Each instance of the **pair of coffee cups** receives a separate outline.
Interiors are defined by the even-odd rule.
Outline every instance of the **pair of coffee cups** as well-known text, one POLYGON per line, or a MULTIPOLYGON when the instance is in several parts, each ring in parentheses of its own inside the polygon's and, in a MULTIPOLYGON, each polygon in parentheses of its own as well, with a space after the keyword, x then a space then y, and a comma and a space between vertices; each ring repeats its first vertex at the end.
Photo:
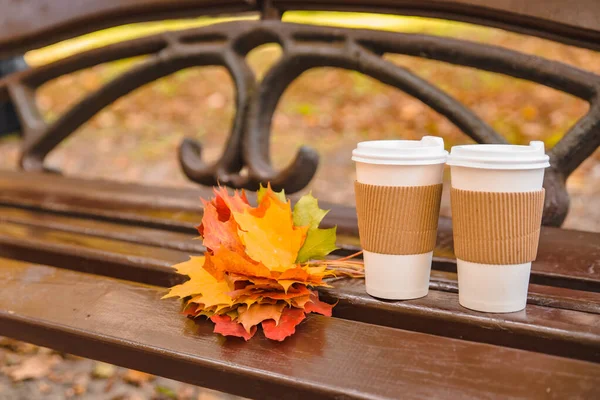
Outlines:
POLYGON ((454 248, 457 259, 459 302, 463 307, 485 312, 513 312, 525 309, 531 264, 536 257, 544 199, 543 181, 544 171, 549 165, 543 142, 533 141, 528 146, 480 144, 453 146, 448 156, 442 137, 426 136, 419 140, 388 140, 361 142, 353 152, 357 177, 355 188, 360 239, 364 252, 366 291, 374 297, 397 300, 412 299, 426 296, 428 292, 433 250, 435 246, 442 189, 443 169, 447 163, 451 168, 451 200, 453 219, 454 248))

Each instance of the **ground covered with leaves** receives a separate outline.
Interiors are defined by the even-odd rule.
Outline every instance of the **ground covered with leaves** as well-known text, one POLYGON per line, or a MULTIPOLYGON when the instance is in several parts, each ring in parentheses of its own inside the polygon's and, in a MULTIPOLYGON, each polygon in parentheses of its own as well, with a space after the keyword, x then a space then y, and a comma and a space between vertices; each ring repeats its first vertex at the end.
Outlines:
POLYGON ((0 337, 0 400, 32 400, 36 399, 51 400, 76 399, 145 400, 149 399, 158 400, 218 400, 239 399, 239 397, 229 395, 132 370, 53 351, 26 343, 0 337))
MULTIPOLYGON (((186 69, 147 85, 107 107, 50 154, 47 164, 70 175, 121 180, 167 186, 193 186, 180 171, 176 155, 177 146, 185 136, 197 140, 204 146, 203 155, 208 162, 218 159, 228 135, 234 113, 234 92, 230 77, 222 67, 186 69)), ((271 152, 274 164, 282 168, 293 159, 297 147, 309 144, 321 153, 320 169, 308 189, 320 200, 353 205, 354 166, 349 157, 357 142, 363 140, 400 138, 417 139, 426 134, 444 136, 448 146, 471 141, 446 119, 415 99, 397 90, 358 73, 329 68, 308 71, 290 85, 278 106, 274 119, 271 152)), ((451 94, 514 143, 527 143, 531 140, 542 140, 551 148, 577 120, 587 112, 588 106, 584 101, 543 86, 499 75, 408 56, 386 55, 387 59, 412 71, 451 94)), ((61 399, 67 397, 98 399, 174 398, 187 399, 230 398, 210 391, 92 361, 59 354, 46 349, 4 339, 0 347, 0 399, 61 399)), ((600 53, 488 28, 425 19, 331 13, 294 13, 285 16, 288 21, 334 24, 440 35, 493 44, 559 61, 600 74, 600 53)), ((138 58, 93 67, 46 84, 39 93, 38 100, 48 121, 54 120, 84 96, 143 60, 138 58)), ((600 154, 597 150, 567 181, 573 204, 564 227, 600 232, 600 154)), ((184 27, 180 22, 116 28, 27 54, 28 63, 39 65, 86 47, 102 45, 115 40, 161 30, 184 27)), ((259 77, 282 54, 278 45, 264 45, 249 54, 249 62, 259 77)), ((0 168, 15 169, 18 155, 18 135, 0 140, 0 168)), ((449 215, 449 194, 444 192, 442 214, 449 215)), ((195 20, 185 25, 202 25, 211 21, 195 20)))

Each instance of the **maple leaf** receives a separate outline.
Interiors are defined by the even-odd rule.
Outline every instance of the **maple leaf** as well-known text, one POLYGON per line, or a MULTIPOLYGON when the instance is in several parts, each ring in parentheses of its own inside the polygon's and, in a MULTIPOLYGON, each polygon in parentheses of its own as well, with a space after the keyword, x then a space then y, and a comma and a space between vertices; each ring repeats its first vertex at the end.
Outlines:
POLYGON ((284 291, 287 293, 287 292, 291 286, 295 283, 299 283, 297 281, 291 280, 278 280, 278 283, 282 286, 284 291))
POLYGON ((195 316, 200 310, 199 309, 199 305, 194 303, 188 303, 184 308, 183 312, 181 313, 187 316, 195 316))
POLYGON ((260 217, 255 216, 249 209, 242 212, 233 212, 234 219, 239 225, 238 233, 245 246, 247 255, 252 259, 261 263, 272 271, 282 272, 290 268, 294 268, 298 252, 305 240, 308 227, 298 227, 294 226, 289 202, 285 203, 270 195, 264 195, 259 208, 264 209, 264 215, 260 217))
POLYGON ((260 291, 256 293, 249 293, 248 296, 257 296, 271 299, 282 300, 291 299, 312 293, 306 286, 302 285, 298 289, 294 290, 290 290, 286 293, 281 291, 260 291))
MULTIPOLYGON (((209 204, 213 206, 217 212, 217 219, 222 222, 228 221, 231 216, 231 210, 240 211, 249 206, 249 203, 243 190, 241 192, 235 191, 233 196, 230 196, 225 188, 219 187, 218 189, 213 187, 213 192, 215 193, 215 197, 210 202, 203 199, 201 200, 205 208, 207 208, 209 204)), ((197 228, 200 235, 204 237, 204 217, 202 223, 197 228)))
POLYGON ((335 276, 335 272, 327 269, 327 265, 315 266, 308 266, 302 267, 309 275, 309 280, 312 282, 320 282, 324 278, 330 276, 335 276))
POLYGON ((309 279, 310 276, 308 272, 300 267, 297 267, 286 270, 277 277, 278 280, 291 280, 305 282, 309 279))
POLYGON ((333 305, 320 301, 319 297, 317 292, 313 291, 310 296, 310 301, 304 304, 304 311, 307 313, 317 313, 326 316, 330 317, 332 314, 333 305))
POLYGON ((212 274, 218 278, 226 272, 243 275, 247 275, 259 277, 270 277, 272 272, 262 264, 246 258, 245 253, 238 253, 230 250, 224 247, 221 247, 214 251, 212 262, 214 265, 215 274, 212 274))
POLYGON ((302 263, 310 260, 324 259, 328 254, 337 249, 336 244, 336 227, 325 229, 318 228, 319 224, 328 212, 328 210, 324 210, 319 208, 317 199, 310 194, 306 194, 300 198, 294 207, 293 214, 293 221, 295 226, 307 226, 308 228, 306 239, 299 251, 297 256, 296 263, 302 263))
POLYGON ((276 192, 271 189, 270 182, 269 184, 268 182, 267 187, 263 187, 261 183, 259 189, 256 193, 257 195, 257 200, 259 204, 261 203, 265 195, 266 196, 273 196, 279 200, 284 203, 287 202, 287 201, 284 190, 279 191, 281 192, 276 192))
POLYGON ((225 221, 220 221, 217 209, 213 204, 209 203, 205 205, 201 228, 203 239, 203 244, 210 250, 223 247, 236 252, 244 253, 244 247, 237 233, 238 226, 233 217, 225 221))
POLYGON ((310 295, 303 295, 296 298, 291 299, 291 304, 292 306, 297 308, 304 309, 306 304, 310 301, 310 295))
POLYGON ((253 304, 244 310, 238 309, 239 315, 236 321, 241 324, 247 332, 251 332, 251 328, 256 326, 266 320, 273 319, 278 325, 283 309, 286 304, 284 303, 278 303, 274 304, 253 304))
POLYGON ((266 291, 262 290, 242 289, 227 294, 234 299, 235 304, 245 304, 249 306, 256 303, 262 304, 266 304, 271 301, 277 302, 279 300, 283 300, 288 304, 292 304, 293 299, 302 297, 311 294, 311 291, 305 286, 300 286, 299 288, 292 291, 285 292, 279 291, 266 291))
POLYGON ((223 213, 223 220, 229 219, 229 214, 226 213, 230 211, 240 212, 249 207, 249 203, 243 190, 241 192, 235 191, 233 196, 229 195, 226 188, 219 186, 218 189, 216 188, 213 189, 215 193, 219 211, 223 213), (223 202, 229 211, 226 211, 221 205, 223 202), (222 200, 221 204, 220 200, 222 200))
POLYGON ((178 273, 189 276, 190 280, 172 288, 164 298, 177 297, 184 299, 183 314, 192 317, 207 316, 215 325, 214 332, 227 336, 237 336, 248 340, 256 333, 258 324, 262 324, 265 336, 270 339, 281 341, 295 332, 296 326, 311 312, 331 316, 333 306, 319 300, 317 292, 308 288, 317 287, 330 287, 323 279, 336 273, 328 267, 335 264, 337 269, 356 270, 356 263, 345 259, 304 262, 323 258, 335 249, 335 228, 325 229, 317 228, 328 211, 320 209, 317 200, 311 195, 303 196, 292 211, 290 203, 283 192, 276 193, 269 186, 260 188, 257 195, 258 204, 255 208, 249 204, 244 192, 235 192, 231 195, 222 187, 214 189, 215 197, 210 201, 202 200, 204 205, 204 216, 198 229, 208 250, 203 257, 192 257, 187 261, 174 266, 178 273))
POLYGON ((224 304, 233 305, 233 300, 227 294, 229 287, 225 281, 219 281, 203 268, 206 260, 210 260, 210 256, 207 252, 206 256, 191 257, 189 260, 174 266, 178 273, 189 276, 190 279, 182 284, 172 287, 167 295, 163 296, 163 298, 177 297, 182 298, 193 296, 191 302, 204 304, 206 308, 215 305, 224 304))
POLYGON ((309 194, 302 196, 294 206, 293 215, 293 221, 296 226, 308 226, 313 229, 317 228, 324 217, 328 214, 329 210, 324 210, 319 208, 317 199, 310 193, 309 194))
POLYGON ((282 289, 282 285, 276 280, 264 277, 249 276, 232 273, 228 273, 225 278, 229 285, 233 290, 237 290, 242 289, 251 284, 260 287, 272 289, 282 289))
POLYGON ((305 319, 305 314, 303 310, 298 308, 285 308, 282 313, 278 324, 273 320, 267 320, 262 322, 263 332, 266 337, 272 340, 282 341, 287 337, 295 333, 296 326, 305 319))
POLYGON ((247 341, 255 335, 257 328, 255 325, 249 332, 244 329, 242 325, 232 320, 230 316, 226 315, 215 315, 210 318, 213 323, 215 323, 214 332, 219 333, 225 336, 235 336, 244 338, 247 341))

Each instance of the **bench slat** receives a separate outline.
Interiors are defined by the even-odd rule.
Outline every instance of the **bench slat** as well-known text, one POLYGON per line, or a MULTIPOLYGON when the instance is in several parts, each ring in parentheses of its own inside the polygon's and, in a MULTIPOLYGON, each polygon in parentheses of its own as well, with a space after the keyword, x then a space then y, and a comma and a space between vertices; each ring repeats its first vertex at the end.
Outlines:
MULTIPOLYGON (((347 319, 465 339, 508 346, 589 360, 600 360, 600 293, 578 291, 561 288, 542 287, 542 293, 536 293, 534 284, 529 297, 530 304, 526 312, 511 314, 482 314, 459 307, 456 286, 456 274, 433 270, 430 295, 425 298, 404 302, 384 302, 373 299, 365 293, 363 280, 339 280, 335 282, 335 289, 321 291, 330 302, 340 301, 335 310, 336 316, 347 319), (577 312, 573 309, 587 312, 577 312)), ((76 270, 164 286, 180 283, 184 278, 174 272, 170 265, 187 259, 187 253, 69 232, 4 222, 0 227, 0 254, 16 259, 71 268, 76 270)), ((136 228, 141 231, 147 228, 136 228)))
MULTIPOLYGON (((3 171, 0 175, 0 205, 6 205, 54 211, 76 216, 90 216, 110 221, 118 221, 182 232, 194 235, 202 213, 199 197, 211 197, 211 191, 207 188, 192 189, 180 188, 170 188, 66 177, 41 173, 30 173, 3 171)), ((598 251, 600 233, 584 232, 542 227, 538 257, 532 267, 532 283, 567 287, 578 289, 600 291, 600 255, 598 251)), ((326 226, 337 225, 341 244, 349 251, 357 250, 357 218, 354 208, 323 203, 323 207, 332 209, 323 222, 326 226)), ((449 259, 445 267, 457 272, 453 259, 451 222, 446 218, 441 218, 435 255, 449 259)))
POLYGON ((193 16, 238 13, 256 11, 256 5, 240 0, 177 0, 177 5, 171 0, 81 0, 65 3, 47 0, 38 0, 34 2, 16 2, 9 0, 0 0, 0 59, 12 54, 17 54, 90 32, 119 25, 135 22, 181 18, 189 18, 193 16))
POLYGON ((95 220, 47 212, 0 206, 0 221, 35 227, 50 228, 75 233, 80 233, 96 237, 114 239, 122 241, 169 249, 173 249, 193 253, 199 253, 205 250, 201 240, 189 240, 199 234, 178 232, 161 229, 136 226, 99 220, 95 220))
POLYGON ((162 291, 149 286, 55 268, 1 259, 0 277, 4 285, 0 295, 0 334, 19 338, 41 345, 239 395, 266 398, 330 398, 336 396, 351 398, 398 398, 401 392, 404 398, 433 398, 541 397, 549 395, 558 398, 578 396, 591 399, 600 394, 600 365, 518 350, 445 338, 334 318, 312 316, 299 327, 296 335, 283 343, 273 343, 260 336, 248 343, 238 340, 225 340, 211 333, 211 323, 187 320, 178 311, 178 301, 159 301, 162 291))
MULTIPOLYGON (((4 221, 0 229, 0 242, 5 252, 10 251, 13 258, 37 262, 45 262, 50 255, 57 259, 51 264, 60 266, 64 259, 83 257, 100 262, 104 260, 113 260, 117 263, 122 263, 119 254, 127 256, 128 265, 140 268, 151 266, 166 273, 159 279, 144 279, 140 282, 167 286, 173 284, 173 272, 169 267, 173 264, 185 260, 189 254, 200 254, 205 250, 200 241, 184 234, 177 234, 177 239, 172 239, 169 246, 160 246, 160 230, 141 227, 123 226, 119 224, 83 219, 76 217, 56 216, 40 212, 0 207, 0 221, 4 221), (122 242, 122 235, 119 231, 124 229, 127 233, 126 238, 127 244, 122 242), (170 250, 174 248, 184 248, 184 250, 170 250), (58 217, 60 223, 54 224, 58 217)), ((591 312, 600 312, 600 293, 531 284, 529 300, 531 304, 551 305, 555 307, 591 312)), ((443 260, 434 259, 432 277, 432 288, 452 292, 458 292, 456 272, 446 271, 447 263, 443 260)), ((115 275, 99 268, 86 271, 126 279, 140 281, 130 276, 126 270, 119 269, 121 274, 115 275)))
MULTIPOLYGON (((174 18, 187 18, 194 16, 260 11, 260 3, 238 0, 107 0, 101 2, 93 0, 80 0, 66 8, 62 2, 39 0, 32 2, 17 2, 9 0, 0 0, 0 9, 4 11, 0 16, 0 59, 19 53, 99 29, 135 22, 174 18)), ((396 0, 347 1, 339 0, 323 2, 319 1, 274 0, 269 3, 281 10, 312 10, 374 12, 441 18, 492 26, 590 48, 598 49, 600 14, 595 0, 580 0, 568 6, 563 0, 545 0, 544 7, 539 7, 537 3, 500 0, 488 0, 484 2, 469 0, 396 0)))

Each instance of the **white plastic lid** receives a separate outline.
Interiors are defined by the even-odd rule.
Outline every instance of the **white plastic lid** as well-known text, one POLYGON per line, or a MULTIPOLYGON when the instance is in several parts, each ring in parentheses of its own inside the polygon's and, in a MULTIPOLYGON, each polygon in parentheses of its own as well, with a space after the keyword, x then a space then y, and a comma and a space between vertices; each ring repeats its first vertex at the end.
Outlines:
POLYGON ((528 145, 486 144, 480 144, 453 146, 447 160, 447 164, 451 166, 458 166, 472 168, 510 170, 523 169, 537 169, 550 167, 549 156, 545 154, 544 143, 540 141, 533 141, 528 145))
POLYGON ((424 136, 420 141, 414 140, 383 140, 360 142, 352 153, 352 161, 370 164, 399 165, 419 165, 442 164, 446 162, 448 152, 444 150, 444 143, 442 138, 433 136, 424 136))

